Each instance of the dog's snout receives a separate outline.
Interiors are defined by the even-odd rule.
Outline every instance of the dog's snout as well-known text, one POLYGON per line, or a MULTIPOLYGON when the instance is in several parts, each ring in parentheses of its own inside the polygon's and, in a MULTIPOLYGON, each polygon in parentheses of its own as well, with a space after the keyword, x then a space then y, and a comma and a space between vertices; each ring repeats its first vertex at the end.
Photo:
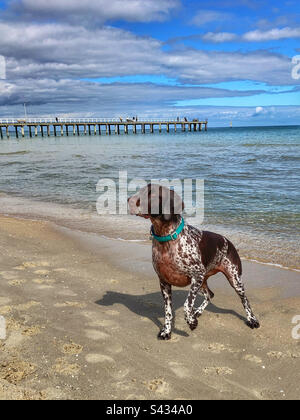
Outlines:
POLYGON ((135 215, 139 213, 140 199, 140 198, 136 196, 132 196, 128 198, 128 208, 130 212, 130 214, 135 215))
POLYGON ((132 196, 127 199, 129 200, 127 200, 129 205, 139 207, 141 202, 140 198, 135 196, 132 196))

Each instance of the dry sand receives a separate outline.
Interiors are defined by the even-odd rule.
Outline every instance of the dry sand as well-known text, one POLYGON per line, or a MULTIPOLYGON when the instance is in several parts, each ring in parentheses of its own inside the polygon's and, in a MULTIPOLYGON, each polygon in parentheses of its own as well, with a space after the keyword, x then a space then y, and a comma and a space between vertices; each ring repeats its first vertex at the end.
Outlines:
POLYGON ((261 329, 253 331, 246 327, 244 313, 240 301, 221 275, 211 278, 210 285, 217 295, 200 319, 198 328, 192 333, 184 321, 183 305, 188 290, 175 289, 176 327, 169 342, 157 341, 156 336, 163 320, 163 307, 157 279, 151 267, 151 246, 103 239, 57 228, 49 223, 0 217, 0 314, 7 320, 7 339, 0 341, 0 399, 248 399, 300 399, 300 340, 292 339, 292 318, 300 313, 300 273, 244 261, 244 279, 252 305, 261 322, 261 329))

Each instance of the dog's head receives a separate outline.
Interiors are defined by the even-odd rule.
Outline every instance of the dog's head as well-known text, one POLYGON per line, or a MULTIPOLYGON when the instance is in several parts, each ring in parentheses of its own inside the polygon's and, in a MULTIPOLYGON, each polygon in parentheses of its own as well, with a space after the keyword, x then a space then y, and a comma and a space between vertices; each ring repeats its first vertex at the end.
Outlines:
POLYGON ((181 214, 184 208, 184 204, 179 195, 173 190, 157 184, 148 184, 146 187, 142 188, 139 192, 128 199, 128 205, 130 214, 146 218, 159 218, 164 221, 170 221, 175 216, 181 214))

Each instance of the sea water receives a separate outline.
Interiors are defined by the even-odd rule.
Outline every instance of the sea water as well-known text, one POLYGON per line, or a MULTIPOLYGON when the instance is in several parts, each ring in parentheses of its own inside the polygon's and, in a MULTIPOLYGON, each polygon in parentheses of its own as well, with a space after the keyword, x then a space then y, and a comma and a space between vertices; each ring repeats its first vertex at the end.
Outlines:
MULTIPOLYGON (((22 138, 0 139, 0 212, 36 218, 46 218, 71 227, 125 240, 146 240, 149 230, 149 222, 132 216, 99 216, 96 211, 96 202, 99 195, 95 189, 99 179, 108 178, 118 181, 119 171, 127 171, 129 180, 134 178, 153 179, 203 179, 205 184, 205 206, 204 221, 200 228, 211 230, 227 235, 235 244, 243 257, 297 269, 300 265, 299 229, 300 215, 300 126, 274 127, 209 128, 207 132, 182 132, 134 134, 78 136, 22 138)), ((197 219, 189 218, 189 223, 198 224, 197 219)))

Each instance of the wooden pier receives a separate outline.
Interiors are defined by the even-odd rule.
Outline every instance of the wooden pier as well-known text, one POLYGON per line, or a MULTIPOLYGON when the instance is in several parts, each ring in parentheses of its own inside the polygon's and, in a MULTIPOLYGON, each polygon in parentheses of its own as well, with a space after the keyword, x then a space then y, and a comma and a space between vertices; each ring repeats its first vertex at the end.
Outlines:
POLYGON ((89 135, 110 135, 114 133, 118 135, 122 133, 129 134, 130 131, 135 134, 139 132, 143 134, 147 132, 153 133, 157 131, 161 133, 164 128, 168 134, 172 128, 176 132, 181 130, 181 132, 190 131, 188 132, 207 130, 208 122, 196 120, 190 121, 186 119, 182 120, 153 120, 119 119, 104 120, 100 119, 28 119, 24 120, 20 119, 16 120, 12 119, 2 119, 0 122, 0 139, 10 138, 12 134, 17 138, 31 137, 36 137, 39 135, 43 137, 58 136, 72 136, 89 135))

